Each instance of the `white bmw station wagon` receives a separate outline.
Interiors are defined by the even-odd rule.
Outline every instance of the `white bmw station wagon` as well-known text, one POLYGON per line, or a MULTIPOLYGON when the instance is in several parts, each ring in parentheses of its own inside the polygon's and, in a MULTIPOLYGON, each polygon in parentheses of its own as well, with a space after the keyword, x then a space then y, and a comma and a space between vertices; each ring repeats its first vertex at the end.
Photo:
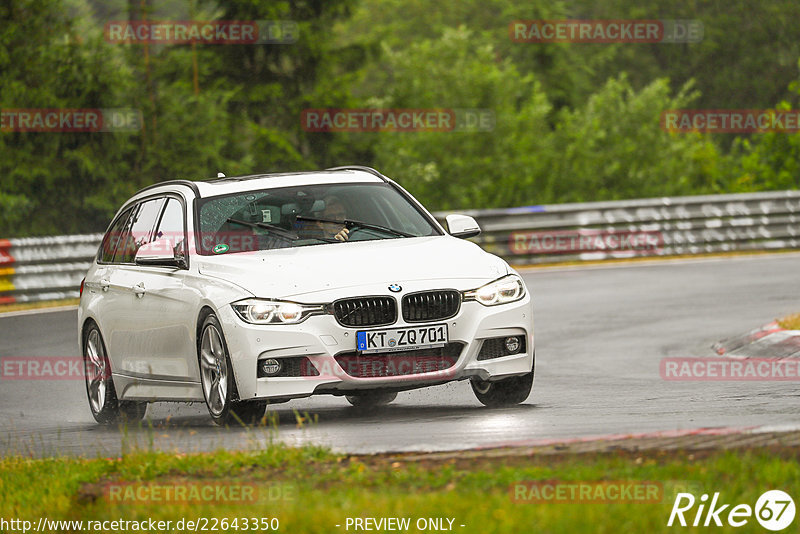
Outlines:
POLYGON ((488 407, 525 402, 531 391, 534 371, 532 300, 521 277, 504 261, 465 239, 481 232, 473 217, 449 214, 446 230, 403 188, 374 169, 353 166, 310 172, 243 176, 199 182, 169 181, 141 190, 119 209, 81 286, 78 326, 86 374, 86 390, 93 417, 101 423, 142 418, 148 403, 160 401, 205 402, 215 423, 250 423, 263 418, 267 404, 318 394, 341 395, 356 407, 389 404, 400 391, 468 379, 477 398, 488 407))

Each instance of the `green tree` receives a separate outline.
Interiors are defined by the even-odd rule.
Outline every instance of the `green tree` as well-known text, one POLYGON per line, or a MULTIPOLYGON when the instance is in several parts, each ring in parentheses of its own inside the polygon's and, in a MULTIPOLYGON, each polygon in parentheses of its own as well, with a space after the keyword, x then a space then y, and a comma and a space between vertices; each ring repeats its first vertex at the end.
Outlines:
POLYGON ((725 186, 721 175, 723 166, 719 150, 708 135, 665 132, 660 125, 660 111, 687 107, 699 96, 688 83, 677 95, 672 96, 668 80, 659 78, 640 91, 635 91, 626 76, 610 80, 578 110, 562 110, 554 136, 553 149, 547 156, 550 163, 545 196, 551 201, 564 202, 724 192, 725 186))
MULTIPOLYGON (((118 180, 128 173, 135 149, 136 136, 128 133, 44 133, 0 132, 0 235, 69 234, 104 227, 118 180)), ((128 107, 124 95, 132 83, 130 72, 121 55, 103 43, 100 31, 88 32, 77 22, 64 16, 60 0, 11 0, 0 5, 0 109, 29 108, 111 108, 128 107)))
MULTIPOLYGON (((732 159, 741 165, 732 174, 731 190, 738 192, 758 190, 800 189, 800 132, 775 132, 757 133, 747 138, 738 139, 732 150, 732 159)), ((774 109, 787 111, 792 108, 787 102, 783 102, 774 109)), ((793 84, 793 90, 798 91, 798 84, 793 84)))
POLYGON ((387 70, 376 72, 385 98, 372 100, 373 107, 412 108, 487 109, 494 113, 496 123, 492 131, 362 133, 375 137, 375 162, 380 169, 395 177, 433 208, 439 209, 518 205, 531 197, 545 171, 542 157, 547 151, 548 115, 550 106, 540 85, 533 76, 520 74, 511 61, 498 59, 492 45, 475 38, 475 33, 463 28, 445 31, 442 38, 420 41, 401 51, 385 50, 387 70))

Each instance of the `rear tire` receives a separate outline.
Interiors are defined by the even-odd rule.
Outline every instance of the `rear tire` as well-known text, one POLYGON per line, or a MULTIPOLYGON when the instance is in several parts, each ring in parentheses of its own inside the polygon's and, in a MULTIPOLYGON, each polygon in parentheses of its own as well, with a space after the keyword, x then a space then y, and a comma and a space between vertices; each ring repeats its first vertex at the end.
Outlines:
POLYGON ((474 394, 481 403, 489 407, 509 406, 519 404, 525 401, 531 393, 534 379, 535 355, 534 356, 534 366, 529 373, 520 376, 516 376, 492 382, 472 379, 470 381, 474 394))
POLYGON ((146 412, 147 402, 131 401, 119 401, 117 397, 104 341, 97 325, 92 323, 84 336, 83 343, 83 356, 85 383, 90 409, 95 420, 101 424, 112 424, 122 422, 136 422, 141 420, 146 412))
POLYGON ((397 398, 397 392, 366 392, 352 395, 346 395, 345 397, 352 406, 359 408, 367 408, 385 406, 397 398))
POLYGON ((220 323, 214 314, 210 313, 205 318, 202 325, 198 342, 198 356, 200 368, 201 384, 204 396, 209 413, 215 423, 221 426, 233 424, 248 425, 258 423, 265 415, 267 401, 240 401, 225 339, 220 323))

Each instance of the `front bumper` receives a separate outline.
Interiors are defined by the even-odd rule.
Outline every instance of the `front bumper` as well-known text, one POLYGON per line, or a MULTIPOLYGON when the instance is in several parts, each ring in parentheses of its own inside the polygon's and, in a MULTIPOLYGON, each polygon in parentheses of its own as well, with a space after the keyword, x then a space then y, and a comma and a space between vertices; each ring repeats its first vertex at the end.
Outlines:
MULTIPOLYGON (((361 378, 348 375, 335 359, 335 355, 356 350, 356 331, 374 328, 352 328, 341 326, 332 315, 313 316, 298 325, 252 325, 241 320, 229 305, 217 311, 224 330, 240 399, 284 399, 304 397, 317 393, 343 394, 366 389, 411 389, 475 377, 485 380, 493 380, 530 372, 533 365, 534 344, 532 307, 530 293, 521 300, 513 303, 490 307, 471 301, 462 303, 459 313, 454 318, 430 322, 434 324, 448 323, 450 342, 458 342, 464 345, 456 362, 452 367, 439 371, 371 378, 361 378), (257 377, 259 359, 306 357, 319 372, 319 376, 285 377, 257 377), (526 340, 524 352, 487 360, 477 360, 483 340, 502 336, 523 336, 526 340)), ((401 328, 407 326, 422 326, 426 323, 409 324, 400 319, 388 328, 401 328)))

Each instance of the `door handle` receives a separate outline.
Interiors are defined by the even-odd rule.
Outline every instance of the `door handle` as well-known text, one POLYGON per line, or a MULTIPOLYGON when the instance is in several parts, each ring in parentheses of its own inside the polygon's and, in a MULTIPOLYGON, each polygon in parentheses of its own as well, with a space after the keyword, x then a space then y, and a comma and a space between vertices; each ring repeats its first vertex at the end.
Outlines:
POLYGON ((107 292, 109 289, 110 285, 110 281, 107 279, 100 279, 99 281, 99 285, 102 291, 107 292))
POLYGON ((144 296, 145 292, 145 287, 143 282, 139 282, 141 283, 135 285, 133 288, 134 293, 135 293, 138 298, 142 298, 144 296))

